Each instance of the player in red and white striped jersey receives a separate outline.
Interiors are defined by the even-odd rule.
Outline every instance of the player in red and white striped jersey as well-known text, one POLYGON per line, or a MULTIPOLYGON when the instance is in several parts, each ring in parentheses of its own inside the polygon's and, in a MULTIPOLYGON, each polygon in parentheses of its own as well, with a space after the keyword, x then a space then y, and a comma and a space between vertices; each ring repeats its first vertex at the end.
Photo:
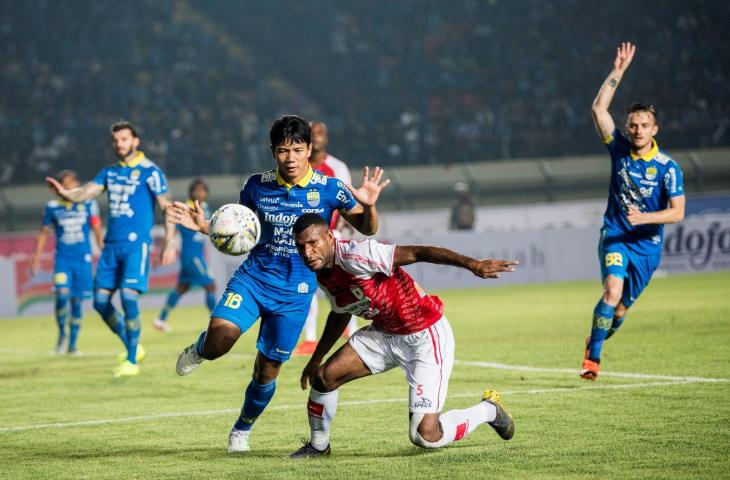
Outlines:
MULTIPOLYGON (((335 178, 347 185, 352 184, 351 172, 344 162, 328 153, 327 146, 329 142, 327 126, 323 121, 311 121, 310 125, 312 132, 312 152, 309 161, 312 168, 330 177, 335 178)), ((313 298, 303 330, 304 339, 293 353, 299 356, 307 356, 313 353, 317 344, 317 333, 318 301, 317 294, 313 298)), ((329 228, 341 232, 346 238, 353 233, 352 227, 335 211, 329 228)), ((343 334, 347 338, 358 329, 356 318, 353 314, 343 334)))
POLYGON ((437 263, 465 268, 481 278, 498 278, 502 272, 514 272, 515 261, 470 258, 442 247, 387 245, 371 240, 337 240, 324 219, 315 214, 305 214, 298 219, 293 228, 297 248, 307 267, 317 273, 318 284, 329 297, 332 310, 317 348, 302 373, 301 382, 303 390, 312 382, 307 409, 312 436, 305 445, 292 454, 291 458, 303 458, 330 454, 329 428, 336 411, 339 386, 353 380, 399 367, 404 371, 409 384, 410 440, 422 448, 439 448, 461 439, 482 424, 489 423, 503 439, 508 440, 514 435, 514 421, 502 407, 500 394, 487 389, 478 404, 466 409, 441 412, 445 401, 454 358, 454 338, 440 299, 425 293, 401 266, 419 262, 437 263), (346 343, 321 366, 322 361, 344 329, 352 314, 373 321, 370 325, 355 332, 346 343))

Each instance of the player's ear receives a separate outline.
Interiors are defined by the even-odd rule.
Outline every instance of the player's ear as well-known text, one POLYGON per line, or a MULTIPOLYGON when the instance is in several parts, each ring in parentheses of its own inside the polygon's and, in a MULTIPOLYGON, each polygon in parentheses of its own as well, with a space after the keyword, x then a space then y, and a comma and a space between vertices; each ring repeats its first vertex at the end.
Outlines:
POLYGON ((308 143, 307 146, 307 158, 309 159, 311 157, 313 145, 312 143, 308 143))
POLYGON ((657 134, 659 130, 659 128, 658 124, 655 123, 652 128, 652 134, 651 132, 652 137, 655 137, 657 134))
POLYGON ((139 147, 140 143, 140 138, 138 137, 133 137, 133 145, 136 150, 139 147))

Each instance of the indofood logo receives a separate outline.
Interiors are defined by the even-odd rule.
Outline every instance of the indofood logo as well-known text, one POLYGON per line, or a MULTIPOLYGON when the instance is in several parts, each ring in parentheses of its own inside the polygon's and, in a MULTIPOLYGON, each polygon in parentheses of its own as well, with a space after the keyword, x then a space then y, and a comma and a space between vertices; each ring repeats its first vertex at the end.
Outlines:
POLYGON ((664 241, 664 254, 668 260, 687 258, 688 262, 692 269, 699 270, 706 269, 711 262, 718 267, 730 267, 730 225, 723 225, 718 221, 714 221, 695 228, 680 224, 667 234, 664 241))

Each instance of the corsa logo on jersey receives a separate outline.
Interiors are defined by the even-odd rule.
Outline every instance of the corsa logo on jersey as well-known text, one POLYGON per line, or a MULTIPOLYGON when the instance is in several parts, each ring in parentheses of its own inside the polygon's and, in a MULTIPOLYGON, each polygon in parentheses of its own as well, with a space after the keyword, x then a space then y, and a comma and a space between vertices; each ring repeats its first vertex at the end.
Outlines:
POLYGON ((616 266, 623 266, 623 259, 621 253, 608 253, 605 257, 605 267, 616 266))

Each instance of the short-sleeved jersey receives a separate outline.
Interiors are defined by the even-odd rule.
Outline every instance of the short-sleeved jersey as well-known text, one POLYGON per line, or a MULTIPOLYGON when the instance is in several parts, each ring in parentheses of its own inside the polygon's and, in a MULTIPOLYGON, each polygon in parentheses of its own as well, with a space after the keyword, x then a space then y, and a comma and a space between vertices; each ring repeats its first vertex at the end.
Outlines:
POLYGON ((329 222, 334 211, 339 210, 348 211, 355 207, 356 201, 351 193, 342 182, 314 171, 310 166, 306 175, 296 185, 290 185, 285 182, 275 169, 250 176, 240 194, 240 203, 257 212, 261 225, 261 235, 259 241, 240 268, 277 293, 314 293, 316 286, 316 276, 307 269, 297 251, 292 228, 299 216, 306 213, 317 213, 329 222))
MULTIPOLYGON (((352 178, 349 169, 345 163, 332 155, 328 154, 324 161, 318 165, 311 165, 314 169, 328 176, 339 180, 345 184, 352 184, 352 178)), ((331 229, 336 227, 338 218, 338 212, 334 212, 330 225, 331 229)))
POLYGON ((77 259, 82 261, 91 254, 90 235, 90 228, 93 222, 99 222, 99 207, 95 200, 77 203, 73 203, 60 200, 51 200, 46 204, 42 224, 46 226, 52 225, 55 231, 56 245, 56 255, 68 259, 77 259))
POLYGON ((395 245, 381 244, 374 240, 339 240, 335 242, 334 266, 330 269, 323 269, 317 273, 318 283, 328 296, 333 311, 341 313, 349 313, 372 321, 374 327, 385 332, 404 335, 424 330, 439 320, 443 315, 444 306, 439 297, 424 294, 406 271, 400 267, 394 267, 395 245))
MULTIPOLYGON (((208 237, 202 233, 190 230, 178 224, 177 227, 181 237, 181 251, 180 255, 182 261, 195 258, 203 258, 204 254, 205 243, 208 241, 208 237)), ((210 213, 208 204, 204 201, 201 205, 206 219, 210 218, 210 213)), ((191 199, 186 202, 192 209, 194 207, 194 203, 191 199)))
POLYGON ((92 181, 104 187, 108 194, 109 204, 109 218, 105 240, 106 243, 140 240, 147 243, 151 242, 151 232, 154 222, 154 210, 157 196, 167 193, 168 189, 166 177, 160 168, 144 156, 140 151, 132 161, 122 162, 103 168, 92 181))
POLYGON ((638 156, 631 152, 630 142, 617 130, 605 141, 611 157, 611 175, 608 202, 604 217, 604 233, 607 240, 625 243, 629 248, 640 254, 661 254, 664 225, 655 224, 631 226, 627 219, 627 213, 631 205, 643 212, 653 212, 666 209, 670 198, 684 194, 683 175, 679 165, 653 141, 653 146, 650 152, 642 156, 638 156))

